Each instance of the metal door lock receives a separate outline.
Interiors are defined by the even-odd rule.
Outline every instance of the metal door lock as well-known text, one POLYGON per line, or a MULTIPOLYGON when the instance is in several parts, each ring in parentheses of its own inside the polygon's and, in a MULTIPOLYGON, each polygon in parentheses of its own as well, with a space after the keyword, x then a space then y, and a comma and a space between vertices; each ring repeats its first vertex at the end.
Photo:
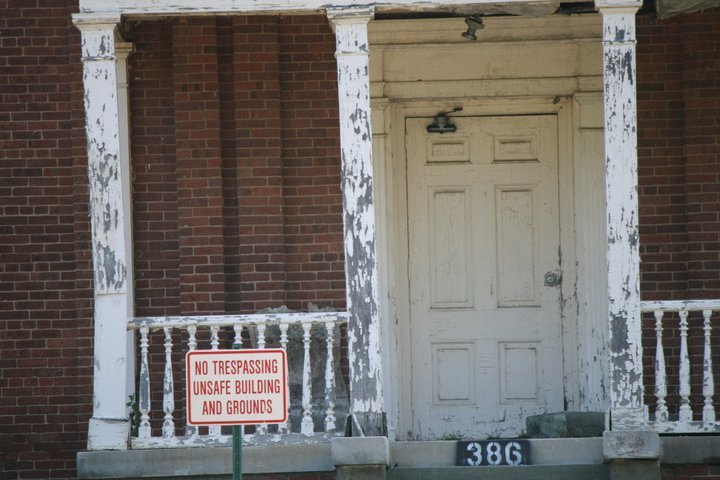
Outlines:
POLYGON ((547 272, 544 276, 544 286, 550 287, 554 287, 560 285, 561 281, 561 275, 557 273, 553 272, 547 272))

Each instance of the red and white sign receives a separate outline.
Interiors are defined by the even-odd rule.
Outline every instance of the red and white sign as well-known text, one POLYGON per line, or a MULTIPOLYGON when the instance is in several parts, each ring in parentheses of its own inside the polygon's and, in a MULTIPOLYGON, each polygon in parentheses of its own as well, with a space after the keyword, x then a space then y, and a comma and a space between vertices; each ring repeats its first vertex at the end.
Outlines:
POLYGON ((244 350, 198 350, 189 352, 186 357, 186 378, 188 423, 194 425, 231 425, 281 423, 286 422, 288 409, 286 352, 282 349, 246 349, 244 350))

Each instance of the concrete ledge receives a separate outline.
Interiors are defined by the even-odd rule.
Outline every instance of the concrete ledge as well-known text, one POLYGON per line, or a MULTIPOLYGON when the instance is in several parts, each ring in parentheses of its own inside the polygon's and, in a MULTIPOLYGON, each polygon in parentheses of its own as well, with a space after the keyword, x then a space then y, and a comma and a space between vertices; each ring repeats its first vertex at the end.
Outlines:
POLYGON ((660 456, 660 441, 658 432, 644 431, 606 431, 603 435, 603 452, 605 459, 609 461, 616 460, 647 460, 658 459, 660 456))
POLYGON ((460 467, 397 468, 388 470, 388 480, 579 480, 608 480, 609 466, 602 465, 570 465, 562 466, 554 465, 532 466, 460 467))
POLYGON ((720 436, 714 435, 700 435, 696 436, 669 436, 661 437, 661 464, 720 464, 720 436))
MULTIPOLYGON (((214 448, 185 448, 115 451, 86 451, 77 453, 78 479, 175 478, 185 476, 208 478, 215 476, 226 476, 232 474, 232 456, 231 449, 226 447, 214 448)), ((243 473, 323 472, 336 470, 331 460, 330 445, 293 445, 249 446, 243 448, 243 473)))
POLYGON ((390 443, 387 437, 338 437, 331 440, 331 455, 333 464, 337 466, 382 465, 385 466, 390 466, 390 443))
MULTIPOLYGON (((329 444, 305 445, 243 446, 244 473, 333 472, 337 461, 354 462, 346 465, 367 465, 385 468, 385 461, 389 460, 392 466, 411 469, 415 467, 436 468, 454 466, 457 446, 456 441, 388 442, 383 436, 362 438, 342 438, 334 448, 329 444)), ((597 465, 605 462, 604 447, 608 447, 607 460, 640 460, 647 459, 654 460, 659 452, 661 464, 720 464, 720 435, 664 436, 659 438, 659 444, 652 445, 654 434, 647 432, 639 432, 648 437, 640 443, 626 443, 631 433, 611 432, 606 438, 542 439, 529 440, 533 465, 597 465), (609 437, 623 435, 622 443, 611 443, 609 437)), ((231 449, 227 447, 207 448, 176 448, 118 451, 84 451, 77 454, 79 479, 162 479, 191 477, 196 480, 229 478, 232 472, 231 461, 231 449)))
MULTIPOLYGON (((526 440, 530 446, 531 457, 533 465, 581 465, 600 464, 604 462, 602 438, 597 437, 593 438, 539 439, 526 440)), ((428 441, 426 442, 391 442, 391 458, 393 466, 406 467, 439 467, 455 465, 456 457, 457 441, 428 441)))

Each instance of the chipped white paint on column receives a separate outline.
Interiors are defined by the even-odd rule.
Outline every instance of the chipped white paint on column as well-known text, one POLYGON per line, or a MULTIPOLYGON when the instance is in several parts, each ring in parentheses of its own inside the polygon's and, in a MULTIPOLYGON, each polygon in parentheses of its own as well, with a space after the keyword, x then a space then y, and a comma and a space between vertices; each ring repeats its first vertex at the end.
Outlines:
MULTIPOLYGON (((288 339, 288 335, 287 335, 289 324, 287 323, 280 323, 280 340, 279 340, 281 348, 287 351, 288 339)), ((289 433, 289 424, 286 418, 286 421, 278 425, 278 433, 282 434, 289 433)), ((288 408, 290 407, 289 392, 287 394, 287 402, 288 408)), ((289 410, 288 414, 287 418, 289 418, 289 410)))
POLYGON ((384 435, 384 404, 382 384, 382 351, 380 337, 381 328, 377 302, 378 280, 376 248, 375 215, 373 197, 373 169, 372 154, 369 61, 367 26, 373 11, 366 9, 328 10, 328 15, 335 29, 338 78, 340 131, 342 166, 343 211, 347 305, 349 315, 348 332, 348 346, 350 361, 350 385, 351 409, 362 431, 353 434, 384 435))
MULTIPOLYGON (((197 325, 187 325, 188 341, 188 351, 191 352, 197 350, 197 325)), ((185 432, 186 436, 197 436, 199 433, 198 427, 190 424, 186 424, 185 428, 185 432)))
POLYGON ((656 405, 655 418, 656 422, 663 422, 668 420, 668 412, 666 400, 667 392, 666 366, 663 341, 663 322, 664 312, 661 310, 656 310, 654 314, 656 321, 656 346, 655 369, 655 393, 657 401, 656 405))
POLYGON ((175 407, 174 390, 174 383, 172 363, 172 327, 165 327, 164 331, 165 367, 163 379, 163 407, 164 417, 162 429, 162 436, 165 438, 173 438, 175 435, 175 426, 173 416, 175 407))
POLYGON ((148 339, 149 328, 146 322, 139 328, 140 336, 140 345, 141 361, 139 379, 139 392, 138 407, 141 413, 140 422, 138 430, 138 434, 139 438, 150 438, 151 434, 150 416, 151 404, 151 396, 150 377, 148 353, 149 347, 149 337, 148 339))
POLYGON ((325 374, 325 399, 327 407, 325 414, 325 432, 333 432, 336 428, 335 405, 336 396, 335 389, 334 354, 334 332, 335 324, 332 320, 324 322, 326 330, 326 353, 327 351, 325 374))
POLYGON ((702 311, 704 320, 703 325, 704 338, 703 363, 703 392, 704 402, 702 418, 703 422, 711 423, 716 421, 715 409, 713 404, 714 388, 714 381, 712 363, 712 348, 711 344, 712 332, 711 320, 712 314, 712 310, 706 309, 702 311))
POLYGON ((94 278, 94 391, 93 414, 89 424, 88 449, 127 449, 129 430, 126 403, 129 395, 128 372, 133 370, 132 341, 126 330, 128 318, 133 315, 131 222, 130 213, 130 170, 126 84, 126 59, 131 46, 120 41, 117 31, 119 16, 111 18, 75 14, 73 20, 81 34, 89 184, 89 202, 94 278))
POLYGON ((305 435, 312 435, 314 432, 314 425, 312 415, 312 378, 310 356, 310 351, 311 331, 312 323, 308 322, 302 322, 303 336, 303 356, 302 379, 302 405, 303 413, 301 423, 301 433, 305 435))
POLYGON ((688 422, 692 420, 693 414, 690 404, 691 385, 690 370, 690 362, 688 350, 688 318, 689 312, 683 309, 678 312, 680 320, 679 326, 680 332, 680 345, 679 386, 680 404, 678 412, 678 418, 680 422, 688 422))
POLYGON ((607 226, 607 260, 610 370, 611 376, 611 416, 613 429, 628 429, 641 428, 646 423, 643 404, 641 328, 640 315, 637 154, 637 131, 635 51, 635 14, 640 2, 604 0, 598 3, 603 19, 605 143, 607 226))

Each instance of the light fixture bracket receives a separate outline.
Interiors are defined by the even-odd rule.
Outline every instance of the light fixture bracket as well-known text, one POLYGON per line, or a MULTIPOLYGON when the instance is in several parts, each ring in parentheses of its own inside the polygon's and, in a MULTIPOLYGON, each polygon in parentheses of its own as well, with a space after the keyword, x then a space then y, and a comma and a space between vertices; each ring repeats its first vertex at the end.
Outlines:
POLYGON ((462 111, 462 107, 454 107, 452 111, 446 112, 441 112, 436 115, 433 120, 432 124, 428 125, 426 129, 428 133, 438 133, 442 134, 455 132, 457 129, 456 125, 452 124, 450 119, 449 114, 457 112, 462 111))
POLYGON ((466 31, 461 34, 462 37, 473 41, 477 41, 476 31, 484 28, 483 19, 479 16, 470 16, 465 19, 465 22, 468 27, 466 31))

